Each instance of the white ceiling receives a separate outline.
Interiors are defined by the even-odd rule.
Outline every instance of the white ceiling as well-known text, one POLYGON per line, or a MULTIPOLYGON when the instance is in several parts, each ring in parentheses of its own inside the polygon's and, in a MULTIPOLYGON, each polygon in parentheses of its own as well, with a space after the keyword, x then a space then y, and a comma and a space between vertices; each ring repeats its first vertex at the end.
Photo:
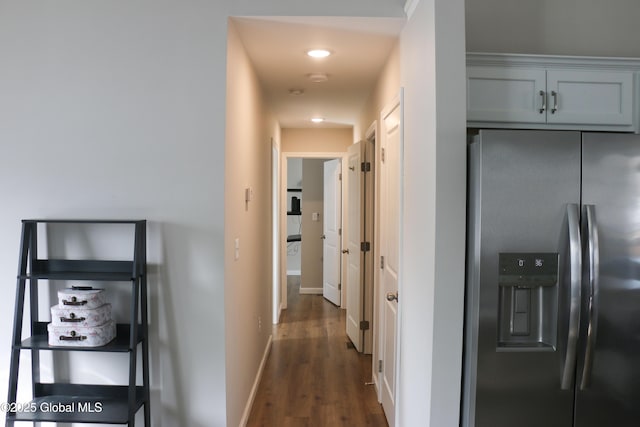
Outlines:
POLYGON ((321 127, 344 127, 356 124, 365 102, 371 93, 374 84, 396 42, 405 20, 400 18, 301 17, 270 17, 266 18, 233 18, 248 55, 263 86, 270 106, 283 128, 316 127, 309 120, 316 115, 326 119, 321 127), (308 57, 305 52, 312 48, 324 48, 334 52, 331 56, 321 60, 308 57), (329 80, 324 83, 312 83, 306 75, 319 72, 328 74, 329 80), (304 95, 294 96, 289 94, 289 89, 304 89, 304 95))

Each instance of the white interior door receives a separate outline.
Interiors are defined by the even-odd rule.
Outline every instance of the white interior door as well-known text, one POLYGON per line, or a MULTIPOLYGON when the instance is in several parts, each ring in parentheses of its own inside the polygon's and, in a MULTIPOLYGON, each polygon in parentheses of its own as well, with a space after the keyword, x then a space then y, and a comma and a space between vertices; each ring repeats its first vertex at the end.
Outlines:
POLYGON ((341 194, 342 196, 340 175, 341 167, 341 159, 337 159, 324 162, 323 231, 323 297, 339 307, 341 303, 340 270, 341 248, 340 236, 341 220, 341 194))
POLYGON ((398 294, 400 255, 401 169, 402 121, 400 97, 391 107, 383 110, 381 124, 381 154, 380 173, 381 207, 380 211, 381 231, 380 253, 382 257, 381 262, 381 297, 382 301, 381 318, 382 323, 381 352, 382 367, 381 378, 381 401, 390 427, 395 427, 396 406, 398 345, 397 339, 398 335, 399 306, 398 294))
POLYGON ((364 343, 364 330, 359 326, 364 319, 363 292, 363 280, 361 243, 364 235, 362 216, 363 208, 364 173, 361 169, 363 158, 364 142, 359 142, 348 147, 347 200, 346 226, 347 234, 347 276, 346 290, 347 294, 346 303, 346 332, 358 352, 362 352, 364 343))

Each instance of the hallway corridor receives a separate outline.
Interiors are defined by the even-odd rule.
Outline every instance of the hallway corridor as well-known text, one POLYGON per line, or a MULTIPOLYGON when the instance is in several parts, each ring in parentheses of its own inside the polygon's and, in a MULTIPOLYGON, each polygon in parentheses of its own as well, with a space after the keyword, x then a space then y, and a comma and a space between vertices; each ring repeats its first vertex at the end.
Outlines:
POLYGON ((280 324, 274 328, 274 341, 247 425, 251 427, 320 427, 347 426, 351 427, 370 426, 386 427, 387 423, 381 407, 376 398, 374 385, 364 385, 371 381, 371 356, 358 354, 351 346, 345 332, 345 312, 328 302, 320 295, 300 295, 298 291, 300 276, 290 276, 288 282, 288 309, 283 311, 280 324))

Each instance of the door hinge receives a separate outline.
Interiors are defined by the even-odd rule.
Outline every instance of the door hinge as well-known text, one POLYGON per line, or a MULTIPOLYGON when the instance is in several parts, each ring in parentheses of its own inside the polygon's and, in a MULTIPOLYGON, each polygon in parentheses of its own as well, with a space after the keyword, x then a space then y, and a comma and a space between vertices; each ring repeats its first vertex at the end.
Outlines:
POLYGON ((385 267, 384 256, 381 256, 380 259, 380 269, 384 269, 385 267))
POLYGON ((371 170, 371 163, 369 162, 362 162, 361 165, 361 171, 364 172, 370 172, 371 170))
POLYGON ((341 290, 341 283, 339 283, 338 286, 338 290, 341 290))
POLYGON ((381 149, 381 160, 383 164, 385 161, 385 149, 383 146, 381 149))
POLYGON ((341 236, 342 234, 342 228, 339 228, 338 231, 338 235, 341 236))
POLYGON ((380 374, 383 370, 383 362, 384 361, 380 360, 378 362, 378 371, 380 374))
POLYGON ((364 252, 370 251, 370 242, 361 242, 361 251, 364 252))
POLYGON ((338 178, 341 182, 342 178, 342 173, 339 173, 339 176, 338 178))
POLYGON ((360 324, 360 330, 369 330, 370 326, 369 325, 369 321, 361 321, 360 324))

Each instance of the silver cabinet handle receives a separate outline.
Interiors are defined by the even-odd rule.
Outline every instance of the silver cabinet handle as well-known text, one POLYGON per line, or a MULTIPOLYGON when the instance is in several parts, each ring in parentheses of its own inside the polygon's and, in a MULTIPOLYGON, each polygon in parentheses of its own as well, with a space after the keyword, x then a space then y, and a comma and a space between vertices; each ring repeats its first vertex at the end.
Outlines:
POLYGON ((585 390, 590 384, 593 361, 593 353, 595 345, 597 332, 599 281, 599 253, 598 230, 595 209, 595 205, 585 205, 586 215, 587 245, 586 251, 588 256, 588 265, 586 269, 589 283, 588 316, 587 337, 584 362, 580 384, 580 389, 585 390))
POLYGON ((396 301, 398 301, 398 292, 396 291, 395 293, 391 292, 387 293, 386 296, 387 301, 389 301, 391 302, 395 300, 396 301))
POLYGON ((570 389, 573 385, 576 361, 577 344, 579 331, 581 298, 581 276, 582 272, 581 259, 582 254, 579 221, 579 207, 575 204, 569 204, 567 207, 567 213, 569 237, 569 246, 568 250, 569 254, 570 292, 570 305, 569 324, 567 340, 567 348, 563 368, 561 382, 561 389, 566 390, 570 389))
POLYGON ((539 109, 539 113, 542 114, 546 111, 547 105, 546 107, 547 99, 546 92, 541 90, 539 92, 540 97, 541 95, 542 101, 541 108, 539 109))
POLYGON ((556 91, 552 91, 551 94, 553 98, 553 106, 550 113, 555 114, 558 109, 558 94, 556 91))

